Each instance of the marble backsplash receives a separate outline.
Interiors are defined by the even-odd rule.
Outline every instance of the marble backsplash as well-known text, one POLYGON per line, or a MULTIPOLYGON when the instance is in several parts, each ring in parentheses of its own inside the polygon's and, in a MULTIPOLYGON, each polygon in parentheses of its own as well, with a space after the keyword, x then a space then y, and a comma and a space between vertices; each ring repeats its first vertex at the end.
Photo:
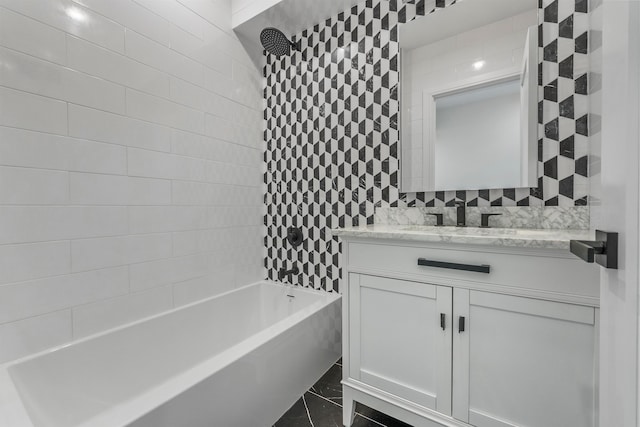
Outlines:
MULTIPOLYGON (((474 227, 480 226, 481 213, 498 213, 502 215, 490 217, 489 222, 490 227, 499 228, 553 229, 563 229, 584 230, 589 229, 589 206, 561 207, 529 206, 531 207, 466 207, 466 225, 474 227)), ((456 207, 426 207, 388 208, 378 207, 375 211, 374 222, 378 224, 401 225, 436 225, 436 217, 428 214, 440 213, 444 215, 444 225, 456 225, 456 207)))

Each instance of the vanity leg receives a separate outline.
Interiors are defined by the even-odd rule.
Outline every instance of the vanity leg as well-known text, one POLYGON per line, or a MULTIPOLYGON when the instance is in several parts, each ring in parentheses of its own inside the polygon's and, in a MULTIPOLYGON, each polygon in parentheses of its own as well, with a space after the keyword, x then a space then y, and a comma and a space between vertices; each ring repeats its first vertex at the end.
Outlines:
POLYGON ((343 388, 343 423, 344 427, 350 427, 353 423, 355 416, 355 402, 352 395, 351 391, 344 387, 343 388))

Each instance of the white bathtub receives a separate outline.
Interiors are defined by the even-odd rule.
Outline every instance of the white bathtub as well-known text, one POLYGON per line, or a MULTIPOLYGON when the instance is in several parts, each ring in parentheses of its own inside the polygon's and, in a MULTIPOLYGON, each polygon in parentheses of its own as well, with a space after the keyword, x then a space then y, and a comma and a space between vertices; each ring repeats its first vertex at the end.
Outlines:
POLYGON ((127 426, 144 427, 262 427, 272 425, 341 355, 341 300, 339 296, 269 283, 256 283, 222 295, 76 342, 66 346, 0 366, 0 427, 112 427, 127 426))

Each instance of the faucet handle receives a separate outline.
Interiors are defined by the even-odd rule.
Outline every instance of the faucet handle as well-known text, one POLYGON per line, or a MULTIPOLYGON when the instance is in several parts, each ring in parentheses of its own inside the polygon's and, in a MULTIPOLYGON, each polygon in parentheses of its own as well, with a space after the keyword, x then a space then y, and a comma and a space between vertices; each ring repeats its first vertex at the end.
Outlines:
POLYGON ((436 226, 442 226, 443 224, 443 220, 444 214, 440 213, 427 213, 427 215, 430 215, 435 217, 436 219, 436 226))
POLYGON ((482 213, 481 216, 481 223, 480 227, 483 228, 489 228, 489 218, 492 216, 496 216, 503 215, 500 213, 482 213))

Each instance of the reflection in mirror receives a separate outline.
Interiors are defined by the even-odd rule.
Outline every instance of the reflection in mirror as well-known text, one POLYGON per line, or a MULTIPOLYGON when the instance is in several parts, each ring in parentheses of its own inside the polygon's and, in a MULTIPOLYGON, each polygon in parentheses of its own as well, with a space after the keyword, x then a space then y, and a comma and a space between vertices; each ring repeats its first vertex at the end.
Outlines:
POLYGON ((464 0, 401 26, 399 37, 401 55, 401 190, 405 192, 444 190, 462 190, 529 187, 537 185, 537 5, 535 0, 464 0))
POLYGON ((442 95, 436 98, 436 119, 435 158, 439 160, 430 169, 434 175, 434 188, 440 190, 466 189, 470 184, 467 177, 474 177, 473 184, 481 188, 507 188, 520 180, 520 144, 513 143, 520 139, 520 79, 510 79, 493 84, 442 95), (486 167, 494 162, 502 167, 486 167), (445 165, 456 165, 449 168, 445 165))

